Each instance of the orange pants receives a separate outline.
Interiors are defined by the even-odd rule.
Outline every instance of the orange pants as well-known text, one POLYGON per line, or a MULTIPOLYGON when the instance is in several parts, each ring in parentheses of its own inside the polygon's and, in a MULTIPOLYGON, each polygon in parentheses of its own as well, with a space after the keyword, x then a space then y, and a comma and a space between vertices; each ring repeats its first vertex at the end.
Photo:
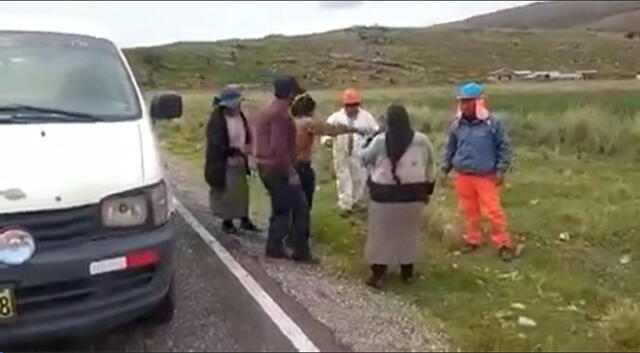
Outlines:
POLYGON ((475 245, 480 245, 482 241, 481 222, 481 214, 489 219, 491 227, 492 239, 493 243, 498 247, 507 247, 511 248, 513 246, 511 236, 507 230, 507 221, 500 202, 500 189, 493 175, 474 175, 456 174, 454 178, 454 186, 457 194, 460 211, 464 217, 466 230, 465 240, 468 244, 475 245))

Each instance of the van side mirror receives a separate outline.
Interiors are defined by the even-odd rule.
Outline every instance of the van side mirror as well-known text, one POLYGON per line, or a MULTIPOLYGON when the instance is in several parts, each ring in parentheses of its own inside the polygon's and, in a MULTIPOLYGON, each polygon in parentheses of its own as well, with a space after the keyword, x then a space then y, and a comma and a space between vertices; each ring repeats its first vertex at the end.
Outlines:
POLYGON ((183 112, 183 108, 182 97, 176 93, 171 92, 169 93, 165 93, 154 96, 151 102, 150 111, 152 119, 157 120, 168 120, 181 117, 183 112))

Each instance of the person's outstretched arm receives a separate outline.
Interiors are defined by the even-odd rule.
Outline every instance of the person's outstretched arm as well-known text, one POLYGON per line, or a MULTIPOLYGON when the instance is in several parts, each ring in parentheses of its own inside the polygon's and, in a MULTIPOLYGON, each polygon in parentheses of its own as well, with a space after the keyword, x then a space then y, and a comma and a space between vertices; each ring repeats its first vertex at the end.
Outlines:
POLYGON ((319 121, 312 121, 308 126, 309 131, 314 135, 319 136, 327 136, 332 137, 344 134, 360 132, 357 128, 350 127, 346 125, 342 124, 329 124, 325 122, 319 121))
MULTIPOLYGON (((322 136, 320 140, 321 144, 325 145, 326 146, 330 146, 329 143, 333 141, 333 137, 337 135, 332 136, 327 134, 322 135, 322 136)), ((326 125, 337 125, 337 116, 335 113, 328 117, 326 121, 326 125)))

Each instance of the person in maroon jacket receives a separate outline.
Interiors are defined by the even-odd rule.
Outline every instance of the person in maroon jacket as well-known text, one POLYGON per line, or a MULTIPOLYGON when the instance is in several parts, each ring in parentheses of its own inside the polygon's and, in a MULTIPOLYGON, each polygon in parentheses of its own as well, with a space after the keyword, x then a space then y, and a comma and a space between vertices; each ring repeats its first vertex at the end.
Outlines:
POLYGON ((295 166, 296 156, 295 125, 289 113, 289 109, 296 96, 305 92, 292 76, 283 76, 275 79, 274 83, 275 93, 275 98, 271 104, 261 111, 255 124, 255 137, 254 152, 260 177, 270 196, 272 213, 270 218, 266 251, 267 257, 276 258, 289 258, 285 245, 285 239, 288 246, 293 252, 292 256, 295 261, 305 263, 317 263, 312 256, 309 245, 309 208, 295 166))

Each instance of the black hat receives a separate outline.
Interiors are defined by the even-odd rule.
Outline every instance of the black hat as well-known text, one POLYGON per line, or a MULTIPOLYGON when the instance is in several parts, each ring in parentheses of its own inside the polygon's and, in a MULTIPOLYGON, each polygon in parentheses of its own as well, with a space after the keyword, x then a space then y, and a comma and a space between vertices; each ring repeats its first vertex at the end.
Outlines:
POLYGON ((287 75, 279 76, 274 79, 275 95, 280 98, 289 97, 292 93, 296 96, 306 92, 306 90, 301 87, 293 76, 287 75))

